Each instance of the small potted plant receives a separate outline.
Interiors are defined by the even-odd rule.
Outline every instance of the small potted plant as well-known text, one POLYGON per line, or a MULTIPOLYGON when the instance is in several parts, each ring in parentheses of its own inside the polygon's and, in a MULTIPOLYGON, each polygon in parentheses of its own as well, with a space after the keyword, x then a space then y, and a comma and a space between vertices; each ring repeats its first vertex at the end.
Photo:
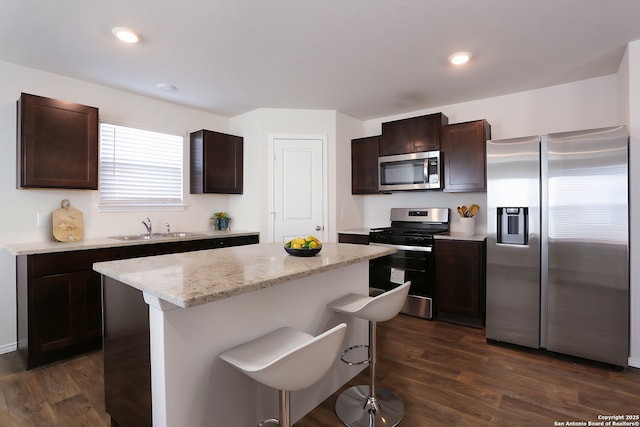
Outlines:
POLYGON ((214 221, 214 222, 217 227, 213 227, 216 229, 223 230, 227 230, 229 226, 229 223, 231 219, 227 213, 225 212, 215 212, 213 217, 214 221))

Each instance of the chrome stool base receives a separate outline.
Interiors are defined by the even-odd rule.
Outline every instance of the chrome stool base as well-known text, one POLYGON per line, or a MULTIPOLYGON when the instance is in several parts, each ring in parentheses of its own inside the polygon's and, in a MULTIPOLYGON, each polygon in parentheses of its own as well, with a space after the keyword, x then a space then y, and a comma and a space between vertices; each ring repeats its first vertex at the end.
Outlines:
POLYGON ((361 385, 352 387, 344 391, 337 399, 335 407, 336 414, 345 426, 350 427, 390 427, 397 426, 403 417, 404 413, 404 406, 401 400, 396 395, 385 389, 375 389, 375 397, 369 396, 370 388, 368 385, 361 385))
MULTIPOLYGON (((406 300, 412 282, 408 281, 398 287, 374 297, 356 294, 348 294, 328 305, 336 312, 368 320, 369 330, 368 357, 363 361, 352 364, 369 363, 369 384, 352 387, 341 393, 336 400, 335 409, 337 417, 348 427, 394 427, 398 425, 404 416, 404 406, 399 397, 387 390, 376 387, 376 369, 377 323, 389 320, 399 313, 406 300)), ((366 345, 352 346, 344 352, 342 358, 343 362, 349 363, 344 357, 349 351, 366 345)))
POLYGON ((268 419, 261 422, 257 427, 280 426, 280 423, 278 419, 272 418, 270 419, 268 419))

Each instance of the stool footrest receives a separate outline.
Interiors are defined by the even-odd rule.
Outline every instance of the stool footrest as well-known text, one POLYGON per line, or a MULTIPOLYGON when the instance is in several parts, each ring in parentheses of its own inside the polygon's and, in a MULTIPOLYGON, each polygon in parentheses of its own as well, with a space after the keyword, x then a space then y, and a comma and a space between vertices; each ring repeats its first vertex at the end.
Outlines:
POLYGON ((274 418, 269 418, 271 419, 267 419, 261 422, 257 427, 280 426, 280 422, 279 420, 274 418))
POLYGON ((371 360, 367 352, 367 358, 361 361, 353 362, 346 360, 345 357, 350 351, 361 348, 365 348, 368 349, 370 345, 364 344, 358 344, 360 345, 355 345, 350 347, 346 349, 342 352, 340 357, 341 361, 345 363, 350 366, 354 366, 359 365, 366 364, 371 362, 371 360))

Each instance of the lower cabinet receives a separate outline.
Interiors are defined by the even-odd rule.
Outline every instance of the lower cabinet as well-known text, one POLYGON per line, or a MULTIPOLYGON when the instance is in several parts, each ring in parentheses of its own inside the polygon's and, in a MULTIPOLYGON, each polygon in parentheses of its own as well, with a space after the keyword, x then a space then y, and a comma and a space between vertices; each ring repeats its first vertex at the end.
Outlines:
POLYGON ((119 258, 117 248, 62 252, 46 254, 17 256, 17 313, 18 351, 27 369, 39 366, 92 350, 100 348, 102 344, 101 288, 100 275, 92 270, 92 263, 119 258))
POLYGON ((369 235, 365 234, 338 233, 338 243, 347 243, 367 245, 369 244, 369 235))
POLYGON ((88 271, 33 278, 31 285, 32 300, 30 306, 33 313, 31 317, 31 329, 39 333, 33 335, 32 344, 33 353, 46 353, 84 343, 88 344, 94 342, 98 345, 101 335, 100 302, 100 278, 88 271))
POLYGON ((450 321, 480 327, 484 326, 485 308, 485 241, 469 241, 436 239, 434 251, 435 255, 435 300, 438 320, 450 321))
POLYGON ((113 248, 72 251, 18 256, 16 261, 17 273, 17 303, 18 351, 27 369, 33 368, 102 347, 102 301, 101 276, 92 269, 93 263, 104 261, 198 250, 258 243, 258 234, 252 235, 139 245, 131 245, 113 248))

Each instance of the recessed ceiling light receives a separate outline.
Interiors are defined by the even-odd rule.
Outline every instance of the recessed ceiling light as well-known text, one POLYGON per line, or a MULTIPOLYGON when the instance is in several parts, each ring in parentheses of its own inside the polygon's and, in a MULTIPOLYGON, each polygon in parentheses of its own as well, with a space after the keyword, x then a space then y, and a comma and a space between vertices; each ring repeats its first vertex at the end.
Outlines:
POLYGON ((122 41, 128 43, 135 43, 141 40, 141 35, 134 31, 128 28, 122 27, 114 27, 111 32, 122 41))
POLYGON ((448 57, 449 61, 449 62, 455 65, 459 65, 467 63, 470 59, 471 57, 471 53, 467 52, 457 52, 448 57))

